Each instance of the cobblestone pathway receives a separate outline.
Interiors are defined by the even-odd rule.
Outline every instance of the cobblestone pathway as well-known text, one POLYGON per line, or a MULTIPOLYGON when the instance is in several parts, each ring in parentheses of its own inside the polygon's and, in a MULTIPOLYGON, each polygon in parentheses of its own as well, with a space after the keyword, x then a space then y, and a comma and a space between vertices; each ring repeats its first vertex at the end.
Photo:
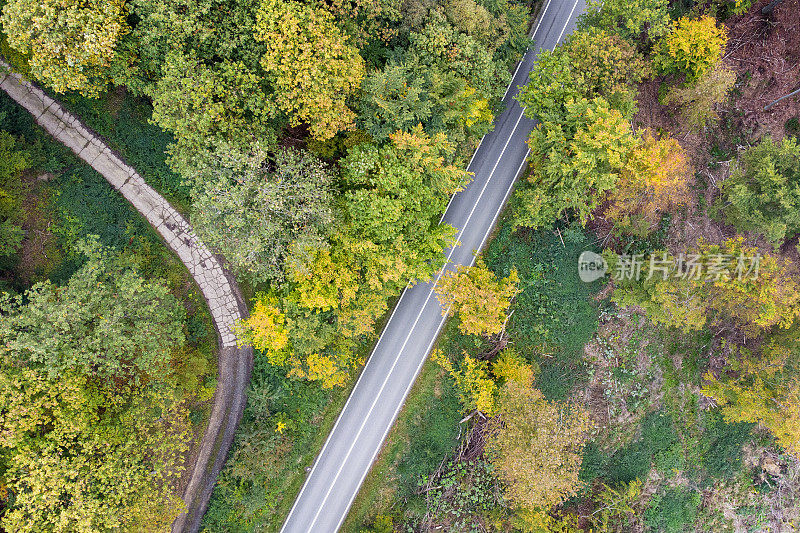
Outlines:
POLYGON ((248 314, 236 282, 194 232, 188 222, 131 167, 109 148, 99 136, 88 129, 55 100, 11 70, 7 64, 0 60, 0 87, 33 115, 37 123, 95 169, 141 213, 160 234, 185 265, 198 285, 207 303, 220 338, 220 351, 218 359, 218 383, 212 411, 190 482, 184 495, 188 510, 173 524, 172 533, 198 531, 201 518, 207 507, 214 483, 223 465, 246 401, 245 393, 252 365, 252 348, 237 348, 233 325, 248 314))

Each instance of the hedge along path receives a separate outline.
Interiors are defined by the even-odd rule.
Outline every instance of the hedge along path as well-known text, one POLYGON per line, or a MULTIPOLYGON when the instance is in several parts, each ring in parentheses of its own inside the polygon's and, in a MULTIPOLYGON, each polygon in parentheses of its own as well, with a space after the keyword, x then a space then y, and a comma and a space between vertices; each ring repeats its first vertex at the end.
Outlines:
POLYGON ((183 497, 187 507, 172 525, 172 533, 198 532, 203 514, 207 509, 214 484, 224 463, 246 403, 246 391, 253 363, 253 352, 251 347, 239 348, 233 326, 247 315, 247 309, 235 279, 196 235, 188 222, 135 171, 107 146, 104 141, 40 89, 13 71, 9 65, 0 60, 0 88, 32 114, 38 124, 97 171, 139 211, 159 233, 184 264, 198 285, 209 307, 219 338, 218 381, 209 422, 200 445, 198 457, 183 497))

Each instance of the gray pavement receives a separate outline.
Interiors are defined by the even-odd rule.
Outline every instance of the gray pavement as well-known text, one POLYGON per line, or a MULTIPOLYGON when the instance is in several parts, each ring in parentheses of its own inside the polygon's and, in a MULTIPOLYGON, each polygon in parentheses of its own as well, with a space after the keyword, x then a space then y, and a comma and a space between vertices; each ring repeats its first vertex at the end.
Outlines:
MULTIPOLYGON (((347 402, 314 465, 282 529, 286 533, 331 533, 340 528, 355 497, 444 323, 441 306, 433 293, 433 287, 442 273, 432 280, 409 287, 404 291, 347 402)), ((481 250, 522 169, 528 154, 526 140, 535 123, 523 115, 522 110, 513 98, 526 81, 540 49, 551 49, 575 28, 576 19, 585 9, 585 0, 549 0, 542 10, 532 33, 534 45, 523 57, 503 100, 507 108, 496 118, 494 130, 483 139, 468 168, 475 176, 467 188, 454 196, 442 220, 457 228, 460 245, 445 251, 449 263, 444 269, 452 269, 459 265, 473 265, 476 251, 481 250)))
MULTIPOLYGON (((0 88, 32 114, 38 124, 96 170, 140 212, 160 234, 184 264, 198 285, 208 305, 219 337, 218 380, 212 409, 190 480, 183 495, 187 508, 172 525, 173 533, 194 532, 199 530, 201 519, 208 505, 213 486, 224 463, 246 403, 246 390, 252 369, 253 353, 251 347, 238 347, 233 328, 238 321, 247 316, 247 309, 235 279, 226 271, 219 260, 196 235, 188 222, 131 167, 109 148, 99 136, 88 129, 79 120, 41 90, 10 69, 9 65, 0 60, 0 88)), ((105 206, 96 206, 99 211, 105 206)))

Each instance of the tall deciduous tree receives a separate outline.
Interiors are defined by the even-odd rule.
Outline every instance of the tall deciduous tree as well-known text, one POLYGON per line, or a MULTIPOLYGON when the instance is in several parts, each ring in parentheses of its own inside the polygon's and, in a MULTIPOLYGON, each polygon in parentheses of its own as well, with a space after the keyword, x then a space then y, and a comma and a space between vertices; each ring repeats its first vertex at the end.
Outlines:
POLYGON ((110 78, 110 70, 119 40, 130 30, 125 21, 128 9, 124 0, 88 0, 81 2, 66 0, 48 0, 33 2, 25 0, 9 0, 3 7, 0 22, 11 46, 30 56, 28 60, 30 71, 34 76, 58 92, 69 90, 78 90, 89 96, 96 96, 104 89, 110 78))
POLYGON ((328 139, 340 131, 352 128, 355 115, 346 105, 346 98, 358 88, 365 73, 364 63, 356 48, 348 43, 347 36, 339 29, 330 13, 309 5, 289 0, 263 0, 257 13, 256 38, 266 44, 266 49, 260 63, 269 75, 276 90, 275 96, 278 107, 289 115, 293 124, 308 123, 312 137, 322 140, 328 139))
POLYGON ((537 118, 561 108, 570 96, 575 99, 583 97, 590 99, 600 95, 626 115, 632 114, 634 107, 633 99, 636 85, 650 72, 641 55, 630 44, 611 32, 594 28, 588 28, 574 33, 553 51, 542 51, 530 74, 530 82, 524 86, 517 98, 526 109, 528 116, 537 118))
POLYGON ((137 531, 167 528, 184 506, 172 491, 182 472, 190 426, 187 411, 176 394, 172 356, 183 342, 182 308, 163 284, 142 280, 122 259, 87 243, 84 251, 90 256, 86 264, 61 288, 46 282, 35 286, 21 299, 3 298, 0 320, 0 449, 5 468, 4 477, 14 497, 2 518, 2 527, 8 531, 137 531))
POLYGON ((362 87, 364 94, 361 101, 361 123, 366 131, 377 141, 383 140, 398 130, 409 131, 420 123, 428 134, 445 133, 452 144, 465 150, 471 148, 467 141, 475 141, 491 129, 492 115, 488 98, 469 85, 467 81, 446 70, 441 70, 437 65, 418 70, 416 65, 391 63, 382 71, 376 71, 366 78, 362 87))
POLYGON ((643 135, 642 143, 633 150, 615 189, 610 194, 611 204, 605 215, 611 219, 624 231, 644 235, 657 224, 662 214, 688 202, 688 188, 687 181, 691 173, 691 168, 686 153, 675 139, 671 138, 656 139, 649 131, 643 135))
POLYGON ((518 287, 519 279, 516 270, 512 270, 508 276, 499 280, 495 273, 488 269, 482 260, 478 260, 475 266, 469 267, 462 265, 455 271, 449 271, 440 278, 435 289, 437 297, 443 307, 443 312, 451 316, 458 314, 459 320, 459 329, 466 334, 483 335, 491 335, 499 333, 506 322, 507 312, 513 298, 519 291, 518 287))
MULTIPOLYGON (((788 262, 771 255, 761 255, 758 250, 743 244, 743 239, 739 237, 714 246, 699 241, 691 266, 688 255, 683 258, 681 270, 669 272, 666 277, 661 272, 640 281, 621 280, 612 298, 621 305, 640 305, 646 310, 649 317, 668 326, 689 330, 698 330, 708 323, 720 326, 731 325, 751 338, 757 336, 774 327, 789 328, 800 313, 800 289, 795 268, 788 262)), ((677 265, 677 260, 665 254, 655 254, 661 263, 677 265)), ((616 269, 612 259, 612 268, 616 269)))
POLYGON ((684 17, 678 20, 672 32, 660 40, 656 47, 657 52, 654 58, 654 64, 661 72, 669 74, 685 74, 689 84, 694 82, 713 68, 721 58, 727 42, 726 28, 717 26, 716 20, 708 15, 698 18, 684 17))
POLYGON ((542 123, 534 129, 529 140, 531 151, 532 172, 524 185, 518 189, 514 215, 516 225, 537 228, 551 223, 568 210, 573 211, 578 218, 585 222, 607 192, 614 187, 627 162, 629 155, 637 142, 630 125, 618 111, 609 107, 605 99, 598 97, 592 100, 566 100, 564 113, 548 113, 541 117, 542 123))
POLYGON ((241 158, 246 158, 251 144, 258 142, 261 146, 268 146, 275 142, 275 128, 273 120, 276 112, 275 107, 261 85, 258 73, 240 62, 223 62, 210 67, 194 53, 171 52, 165 57, 160 80, 148 91, 153 101, 153 121, 175 135, 176 141, 170 148, 172 167, 190 182, 207 179, 210 173, 225 167, 225 162, 231 160, 232 164, 241 158))
MULTIPOLYGON (((759 355, 743 348, 738 358, 732 359, 728 368, 718 376, 707 372, 703 394, 714 398, 718 403, 726 420, 730 422, 758 422, 771 431, 780 445, 800 458, 800 371, 797 364, 797 343, 795 338, 785 339, 775 338, 766 343, 759 355)), ((797 331, 789 330, 794 338, 797 331)))
POLYGON ((200 183, 193 207, 192 220, 199 234, 211 248, 221 253, 230 261, 237 273, 257 283, 275 280, 283 281, 285 266, 293 250, 305 250, 323 245, 333 223, 331 177, 323 163, 307 152, 285 149, 279 150, 272 159, 267 152, 256 145, 244 160, 234 160, 232 152, 216 173, 211 173, 200 183))
POLYGON ((500 477, 507 485, 507 495, 518 506, 530 509, 547 509, 576 493, 579 485, 578 475, 582 460, 581 453, 589 427, 588 414, 581 406, 547 402, 539 391, 529 385, 509 380, 498 394, 498 416, 492 422, 486 445, 489 457, 500 477))
POLYGON ((743 153, 731 176, 723 182, 722 193, 727 203, 725 211, 728 221, 742 230, 761 233, 775 246, 780 245, 785 238, 792 236, 800 231, 800 142, 790 137, 786 137, 780 142, 775 142, 770 138, 766 138, 743 153))
POLYGON ((82 249, 89 257, 87 263, 72 276, 66 285, 59 287, 48 281, 36 284, 23 297, 11 298, 6 295, 2 302, 3 313, 0 317, 0 331, 6 348, 24 356, 26 362, 41 366, 48 377, 57 378, 72 371, 109 380, 147 380, 165 373, 171 349, 184 343, 183 325, 185 310, 164 284, 144 280, 120 258, 112 256, 92 241, 87 241, 82 249))
POLYGON ((588 0, 587 5, 587 11, 583 19, 579 24, 582 27, 599 27, 617 32, 623 37, 633 42, 639 41, 643 33, 652 41, 657 39, 670 31, 671 23, 668 0, 588 0))

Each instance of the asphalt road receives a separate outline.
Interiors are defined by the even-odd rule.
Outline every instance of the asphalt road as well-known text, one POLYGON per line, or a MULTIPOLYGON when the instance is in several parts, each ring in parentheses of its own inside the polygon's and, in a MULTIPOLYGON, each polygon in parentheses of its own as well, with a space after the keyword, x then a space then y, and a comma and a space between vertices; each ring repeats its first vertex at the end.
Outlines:
MULTIPOLYGON (((286 533, 330 533, 339 529, 434 342, 444 323, 441 307, 432 290, 441 273, 433 280, 407 288, 403 293, 359 379, 313 467, 282 529, 286 533)), ((454 196, 442 220, 457 228, 460 245, 446 251, 449 270, 458 265, 473 265, 476 251, 481 250, 523 166, 528 153, 526 140, 535 123, 526 117, 513 97, 526 81, 539 49, 551 49, 574 29, 577 17, 585 9, 585 0, 548 0, 533 30, 534 47, 524 56, 504 97, 505 111, 496 118, 494 130, 483 139, 468 168, 475 176, 467 188, 454 196)))

